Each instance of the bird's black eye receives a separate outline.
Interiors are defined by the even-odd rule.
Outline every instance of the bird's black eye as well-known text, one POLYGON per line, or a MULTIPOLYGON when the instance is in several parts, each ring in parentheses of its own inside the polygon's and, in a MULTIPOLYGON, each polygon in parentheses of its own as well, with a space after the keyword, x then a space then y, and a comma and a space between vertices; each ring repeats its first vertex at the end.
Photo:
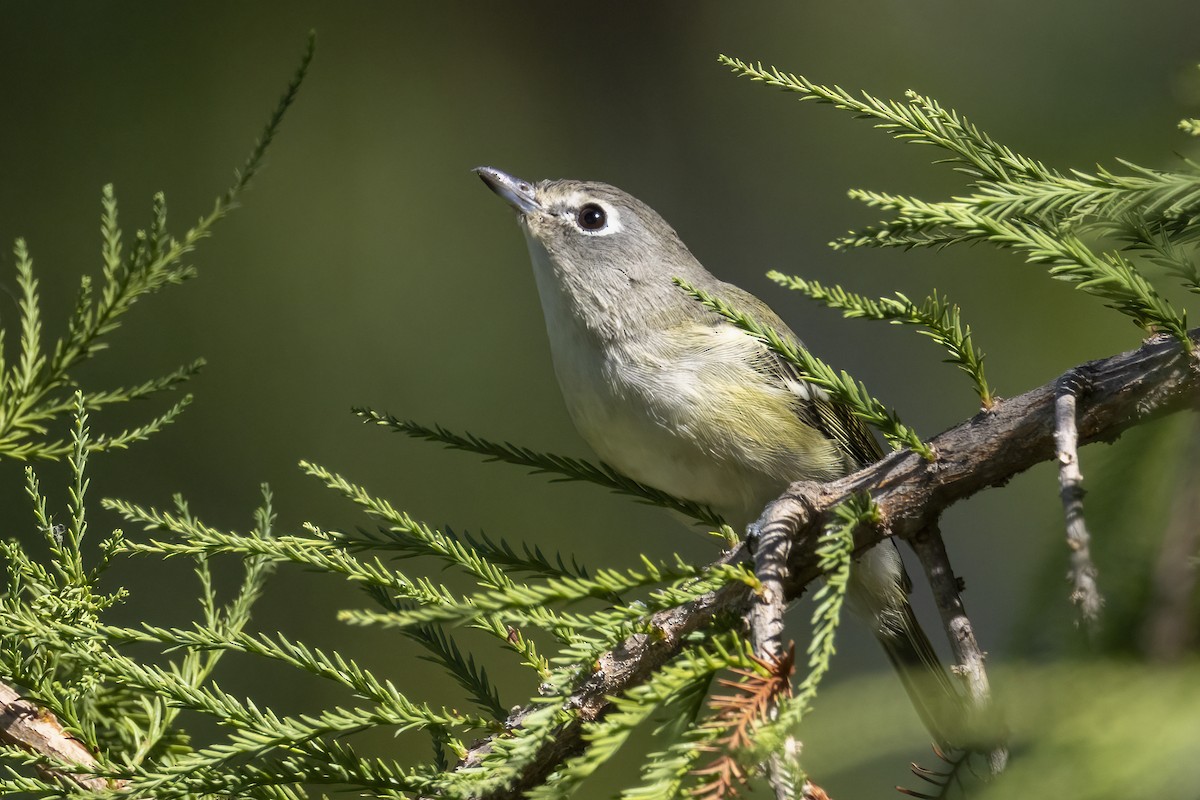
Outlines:
POLYGON ((602 229, 607 224, 607 216, 603 208, 594 203, 590 203, 583 206, 579 211, 577 215, 577 221, 580 227, 585 230, 594 231, 602 229))

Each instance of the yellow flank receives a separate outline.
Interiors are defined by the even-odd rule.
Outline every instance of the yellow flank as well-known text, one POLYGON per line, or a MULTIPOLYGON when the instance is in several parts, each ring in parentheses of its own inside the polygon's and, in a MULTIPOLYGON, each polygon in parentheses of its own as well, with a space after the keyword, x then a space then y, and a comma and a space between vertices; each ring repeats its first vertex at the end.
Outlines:
POLYGON ((715 448, 743 461, 749 460, 765 473, 790 481, 804 479, 827 480, 842 474, 842 456, 830 440, 800 420, 795 412, 798 398, 784 387, 765 383, 751 384, 723 381, 714 376, 705 382, 709 402, 705 403, 701 415, 708 420, 708 431, 719 434, 719 442, 714 442, 715 448))

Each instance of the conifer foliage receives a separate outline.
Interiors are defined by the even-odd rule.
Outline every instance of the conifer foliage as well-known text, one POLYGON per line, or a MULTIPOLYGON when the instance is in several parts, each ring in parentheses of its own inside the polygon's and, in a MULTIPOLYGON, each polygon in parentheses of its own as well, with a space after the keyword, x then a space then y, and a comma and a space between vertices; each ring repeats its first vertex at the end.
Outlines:
MULTIPOLYGON (((136 386, 91 390, 74 385, 72 368, 102 353, 106 337, 139 299, 191 276, 185 257, 236 204, 295 97, 313 55, 313 41, 234 185, 181 237, 168 234, 164 198, 156 196, 150 224, 125 243, 111 186, 102 193, 102 280, 83 279, 65 334, 46 346, 32 258, 21 239, 14 248, 20 293, 19 357, 0 367, 0 459, 67 458, 72 479, 61 523, 31 466, 25 486, 42 534, 36 545, 0 544, 5 586, 0 601, 0 680, 21 698, 0 697, 6 719, 26 716, 0 733, 0 792, 40 797, 149 798, 225 797, 295 799, 341 790, 372 797, 566 797, 600 772, 640 728, 658 732, 633 785, 617 789, 625 800, 732 797, 769 777, 778 797, 824 797, 802 770, 796 739, 830 666, 853 563, 855 529, 881 522, 866 496, 842 505, 815 549, 824 583, 816 592, 807 657, 797 677, 794 652, 768 659, 752 651, 740 612, 763 586, 751 568, 734 558, 699 567, 678 557, 587 569, 570 555, 429 526, 342 475, 315 463, 300 464, 317 491, 335 491, 362 515, 343 527, 277 531, 269 489, 245 532, 210 527, 180 496, 170 509, 148 508, 128 499, 105 499, 138 533, 112 532, 87 559, 89 453, 131 445, 177 419, 190 395, 140 426, 117 434, 92 434, 91 419, 107 406, 175 388, 199 369, 199 361, 136 386), (273 570, 296 567, 363 588, 364 606, 343 611, 340 620, 408 640, 458 684, 463 701, 452 709, 429 703, 418 687, 277 633, 254 631, 252 612, 273 570), (102 591, 100 578, 117 558, 188 560, 198 580, 197 619, 188 627, 113 624, 112 606, 138 602, 121 589, 102 591), (291 716, 226 692, 212 679, 215 668, 231 652, 311 675, 342 692, 347 704, 291 716), (386 757, 361 754, 357 736, 379 729, 423 738, 421 757, 401 749, 386 757), (241 586, 223 603, 214 588, 216 556, 238 555, 241 586), (524 671, 525 692, 509 697, 488 673, 497 658, 509 658, 524 671), (21 726, 38 724, 78 746, 72 750, 43 746, 21 726), (493 650, 467 648, 465 630, 492 641, 493 650), (446 570, 471 584, 465 593, 441 576, 446 570), (58 420, 70 421, 69 433, 53 432, 58 420), (396 556, 421 556, 399 568, 396 556)), ((1190 162, 1176 173, 1122 164, 1122 171, 1057 171, 1011 150, 930 98, 912 92, 897 102, 853 93, 724 56, 733 72, 869 119, 897 139, 930 145, 969 181, 962 195, 942 201, 863 190, 852 194, 890 217, 833 241, 833 247, 941 247, 976 241, 1009 250, 1088 293, 1148 331, 1169 335, 1192 358, 1186 315, 1163 297, 1150 278, 1166 277, 1200 293, 1200 176, 1190 162)), ((960 309, 936 292, 918 302, 898 293, 876 299, 775 272, 774 280, 847 315, 915 328, 943 348, 987 410, 998 402, 960 309)), ((711 510, 638 484, 612 468, 359 409, 365 423, 567 480, 589 482, 690 516, 732 542, 736 537, 711 510)), ((860 383, 713 297, 681 283, 694 298, 764 343, 795 371, 882 432, 890 443, 935 459, 930 446, 860 383)))

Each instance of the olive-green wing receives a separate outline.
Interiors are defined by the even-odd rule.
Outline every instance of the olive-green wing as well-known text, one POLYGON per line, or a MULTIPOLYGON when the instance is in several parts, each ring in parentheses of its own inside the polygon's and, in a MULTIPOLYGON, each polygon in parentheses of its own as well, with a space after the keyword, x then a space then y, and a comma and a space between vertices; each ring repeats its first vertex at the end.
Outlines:
MULTIPOLYGON (((845 405, 822 398, 824 391, 812 386, 811 398, 799 398, 795 412, 805 423, 820 431, 837 445, 857 469, 882 459, 884 452, 866 424, 845 405)), ((799 347, 804 346, 786 324, 761 300, 731 284, 720 283, 719 287, 711 292, 738 310, 753 317, 759 324, 769 327, 799 347)), ((768 349, 770 356, 759 365, 759 369, 784 384, 806 384, 796 368, 768 349)))

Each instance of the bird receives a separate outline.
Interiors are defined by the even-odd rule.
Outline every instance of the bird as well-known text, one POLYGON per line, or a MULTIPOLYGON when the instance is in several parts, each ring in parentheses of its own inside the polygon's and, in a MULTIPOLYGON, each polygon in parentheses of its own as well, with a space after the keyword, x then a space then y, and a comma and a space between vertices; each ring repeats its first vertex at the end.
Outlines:
MULTIPOLYGON (((678 279, 727 303, 799 347, 800 340, 774 311, 753 295, 712 275, 692 254, 675 230, 650 206, 618 188, 602 182, 574 180, 527 181, 486 165, 474 172, 515 210, 528 250, 549 338, 553 367, 571 420, 582 438, 602 460, 626 476, 655 489, 709 507, 733 527, 744 529, 795 480, 830 481, 858 470, 884 457, 877 440, 850 408, 831 399, 766 346, 682 291, 678 279)), ((954 747, 959 737, 961 696, 922 629, 908 600, 912 585, 894 541, 886 539, 856 559, 848 589, 850 610, 870 624, 927 729, 940 747, 954 747)))

